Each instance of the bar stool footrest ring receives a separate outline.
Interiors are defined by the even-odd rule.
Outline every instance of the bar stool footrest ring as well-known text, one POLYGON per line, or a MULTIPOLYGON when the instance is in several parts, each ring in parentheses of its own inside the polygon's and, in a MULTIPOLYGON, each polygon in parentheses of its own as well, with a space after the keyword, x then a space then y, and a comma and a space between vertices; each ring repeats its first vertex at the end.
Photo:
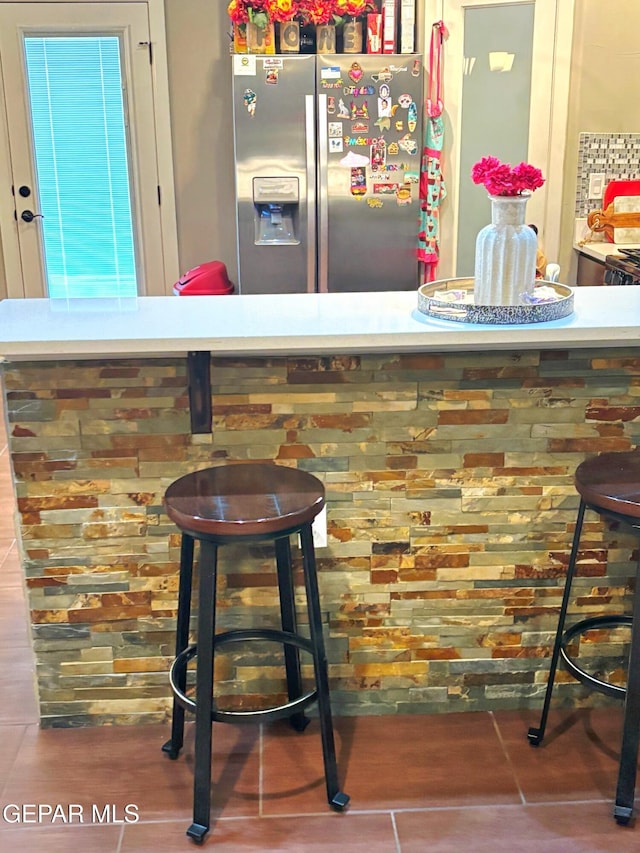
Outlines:
MULTIPOLYGON (((317 699, 317 690, 315 689, 281 705, 265 709, 246 711, 232 711, 220 710, 214 707, 211 714, 212 721, 223 722, 264 722, 287 718, 299 713, 317 699)), ((294 646, 314 657, 315 651, 311 641, 297 634, 273 629, 236 629, 216 634, 213 639, 214 649, 227 644, 251 641, 267 641, 294 646)), ((179 687, 177 681, 177 674, 185 670, 188 664, 197 654, 197 644, 192 644, 184 650, 174 659, 169 672, 169 679, 172 692, 180 705, 195 714, 197 701, 184 693, 179 687)))
POLYGON ((626 688, 621 686, 612 684, 596 677, 582 668, 572 659, 567 650, 567 646, 573 639, 589 630, 601 628, 613 628, 623 626, 631 626, 633 622, 632 616, 620 615, 606 615, 583 619, 566 630, 563 634, 560 652, 566 668, 574 678, 592 689, 614 698, 623 699, 626 694, 626 688))

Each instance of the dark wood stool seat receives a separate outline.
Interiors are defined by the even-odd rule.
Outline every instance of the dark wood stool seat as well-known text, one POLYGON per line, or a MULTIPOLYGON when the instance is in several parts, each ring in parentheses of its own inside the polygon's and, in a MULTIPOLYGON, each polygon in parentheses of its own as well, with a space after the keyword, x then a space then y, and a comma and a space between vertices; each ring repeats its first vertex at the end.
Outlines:
POLYGON ((303 712, 308 705, 317 701, 328 803, 335 810, 344 810, 350 798, 339 789, 322 622, 311 524, 325 504, 324 487, 320 480, 306 472, 270 463, 238 461, 188 474, 171 483, 165 494, 166 513, 181 531, 181 554, 175 656, 169 676, 174 696, 171 737, 162 749, 175 760, 183 746, 185 709, 195 712, 194 819, 186 834, 201 843, 210 826, 212 722, 257 722, 289 717, 294 728, 302 732, 308 721, 303 712), (217 552, 220 545, 269 539, 274 542, 280 604, 281 630, 262 628, 236 629, 215 633, 217 552), (288 702, 266 709, 246 711, 218 709, 213 694, 214 651, 222 645, 256 640, 274 642, 283 645, 288 702), (309 625, 309 639, 298 633, 294 597, 290 537, 295 532, 300 538, 309 625), (200 543, 197 643, 189 645, 189 629, 195 540, 200 543), (313 658, 315 689, 303 693, 299 654, 302 650, 313 658), (187 695, 187 664, 197 657, 195 699, 187 695))
POLYGON ((165 496, 165 505, 168 516, 180 528, 198 534, 220 537, 256 536, 260 538, 283 533, 313 520, 324 506, 324 487, 320 480, 306 472, 269 463, 247 463, 239 462, 194 472, 177 480, 168 487, 165 496))
POLYGON ((606 518, 622 523, 640 537, 640 450, 605 453, 582 462, 576 469, 574 481, 580 500, 576 524, 556 633, 542 712, 539 726, 530 728, 527 736, 532 746, 538 746, 543 740, 557 667, 561 658, 571 675, 589 688, 608 695, 624 699, 624 718, 614 816, 618 823, 625 824, 632 818, 633 812, 640 733, 640 553, 636 570, 636 581, 632 616, 613 614, 584 619, 565 629, 565 624, 576 566, 585 511, 591 510, 606 518), (631 626, 631 638, 626 687, 609 683, 587 672, 574 661, 569 652, 570 642, 587 631, 597 628, 612 628, 622 625, 631 626))

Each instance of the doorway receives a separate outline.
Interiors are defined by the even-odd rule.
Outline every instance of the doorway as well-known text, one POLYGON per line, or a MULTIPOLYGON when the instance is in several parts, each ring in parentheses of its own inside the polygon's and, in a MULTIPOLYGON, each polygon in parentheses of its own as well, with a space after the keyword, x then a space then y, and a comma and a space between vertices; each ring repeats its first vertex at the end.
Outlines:
POLYGON ((124 1, 105 3, 0 3, 0 57, 2 81, 1 107, 6 115, 7 138, 0 141, 0 180, 11 188, 0 200, 0 232, 4 252, 8 295, 57 298, 126 298, 169 293, 178 273, 174 199, 169 128, 157 106, 167 97, 162 0, 124 1))
POLYGON ((445 139, 443 152, 444 176, 448 194, 441 212, 440 262, 437 277, 473 276, 476 234, 490 219, 490 205, 485 191, 471 182, 471 165, 483 156, 491 155, 514 165, 525 160, 542 170, 546 184, 534 193, 527 206, 527 220, 536 224, 549 261, 559 257, 560 220, 573 23, 574 0, 427 0, 427 14, 444 21, 450 35, 444 45, 444 105, 445 139))

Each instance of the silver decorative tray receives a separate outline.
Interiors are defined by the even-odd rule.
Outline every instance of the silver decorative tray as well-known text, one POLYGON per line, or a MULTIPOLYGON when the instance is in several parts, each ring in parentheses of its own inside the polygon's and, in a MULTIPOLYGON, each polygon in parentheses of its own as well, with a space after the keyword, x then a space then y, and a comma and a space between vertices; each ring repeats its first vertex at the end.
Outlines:
POLYGON ((440 319, 473 324, 522 324, 547 322, 564 318, 572 314, 574 309, 574 294, 572 288, 563 284, 541 280, 536 283, 536 287, 553 288, 558 298, 551 301, 519 305, 504 306, 474 305, 472 301, 449 301, 439 296, 445 291, 464 291, 467 295, 473 292, 474 278, 458 278, 436 281, 420 286, 418 290, 418 310, 425 315, 440 319))

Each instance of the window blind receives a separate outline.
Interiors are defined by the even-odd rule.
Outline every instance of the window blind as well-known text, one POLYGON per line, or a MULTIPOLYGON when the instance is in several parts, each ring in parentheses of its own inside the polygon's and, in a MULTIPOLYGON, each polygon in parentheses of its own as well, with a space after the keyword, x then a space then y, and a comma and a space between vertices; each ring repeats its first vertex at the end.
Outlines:
POLYGON ((40 210, 44 217, 42 223, 47 286, 50 297, 129 297, 137 295, 135 248, 130 196, 130 186, 119 37, 115 36, 67 36, 25 37, 25 52, 40 210))

